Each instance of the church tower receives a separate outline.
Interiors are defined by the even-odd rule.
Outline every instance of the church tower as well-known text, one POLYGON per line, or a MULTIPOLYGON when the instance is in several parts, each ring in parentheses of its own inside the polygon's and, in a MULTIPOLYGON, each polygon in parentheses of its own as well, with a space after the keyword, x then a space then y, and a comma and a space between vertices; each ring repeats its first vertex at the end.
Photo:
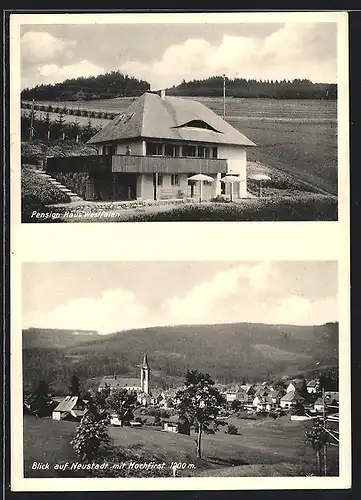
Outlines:
POLYGON ((146 394, 150 394, 150 369, 148 364, 147 355, 145 354, 144 353, 143 360, 141 367, 141 390, 146 394))

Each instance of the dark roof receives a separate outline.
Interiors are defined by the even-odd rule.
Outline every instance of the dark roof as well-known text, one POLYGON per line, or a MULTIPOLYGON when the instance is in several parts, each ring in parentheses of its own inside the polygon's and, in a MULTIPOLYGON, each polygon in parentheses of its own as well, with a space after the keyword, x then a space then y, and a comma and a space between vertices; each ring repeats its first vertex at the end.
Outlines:
POLYGON ((100 383, 100 387, 104 387, 108 386, 111 388, 115 388, 140 387, 140 380, 137 378, 121 378, 117 376, 116 378, 114 377, 104 377, 100 383))
POLYGON ((127 110, 119 115, 89 140, 87 144, 94 144, 117 140, 141 138, 177 140, 181 141, 251 146, 255 146, 253 142, 204 105, 194 100, 168 96, 163 99, 156 94, 145 93, 130 104, 127 110), (203 128, 194 125, 201 125, 208 128, 203 128))

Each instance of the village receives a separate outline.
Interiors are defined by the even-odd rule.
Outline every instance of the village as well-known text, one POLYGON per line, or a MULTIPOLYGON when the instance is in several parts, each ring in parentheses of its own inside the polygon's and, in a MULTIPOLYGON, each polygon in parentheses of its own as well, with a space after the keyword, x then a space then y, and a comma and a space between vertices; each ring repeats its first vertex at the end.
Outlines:
MULTIPOLYGON (((244 380, 240 383, 226 385, 215 383, 215 387, 222 396, 224 402, 216 418, 226 424, 229 417, 246 418, 278 417, 288 415, 291 421, 309 420, 327 414, 333 421, 338 421, 339 392, 325 389, 320 378, 308 379, 283 377, 277 382, 265 381, 253 383, 248 383, 244 380)), ((164 431, 190 435, 191 426, 179 416, 177 409, 179 402, 176 394, 183 389, 184 385, 166 389, 152 386, 149 363, 145 353, 140 368, 140 378, 125 378, 115 374, 102 378, 97 389, 98 397, 120 393, 123 401, 118 412, 104 404, 105 409, 108 413, 110 425, 116 427, 130 426, 135 428, 145 426, 159 427, 164 431), (129 398, 127 403, 125 395, 129 398)), ((42 395, 38 392, 27 397, 24 402, 24 413, 51 418, 58 421, 63 420, 80 422, 88 410, 90 395, 80 395, 80 381, 73 375, 72 387, 67 395, 56 395, 46 394, 46 407, 39 405, 42 395)))

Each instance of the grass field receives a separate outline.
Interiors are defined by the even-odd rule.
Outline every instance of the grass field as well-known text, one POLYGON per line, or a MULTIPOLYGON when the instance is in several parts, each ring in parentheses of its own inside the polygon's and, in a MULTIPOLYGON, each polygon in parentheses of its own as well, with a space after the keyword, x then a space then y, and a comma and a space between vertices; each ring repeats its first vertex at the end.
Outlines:
MULTIPOLYGON (((327 193, 337 195, 337 103, 333 101, 307 100, 237 99, 230 98, 226 99, 226 118, 228 122, 256 143, 257 147, 248 149, 248 158, 287 172, 327 193)), ((37 104, 50 104, 54 106, 66 106, 70 108, 114 112, 119 113, 125 110, 133 100, 132 98, 119 98, 111 100, 68 102, 42 102, 37 104)), ((221 98, 206 98, 198 97, 194 99, 201 102, 218 114, 222 115, 223 107, 221 98)), ((103 127, 109 121, 95 118, 91 120, 94 126, 103 127)), ((64 119, 71 122, 75 120, 75 116, 65 115, 64 119)), ((79 123, 87 123, 88 117, 78 117, 79 123)), ((43 112, 37 110, 37 116, 42 116, 43 112)), ((56 119, 57 114, 51 114, 52 118, 56 119)))
MULTIPOLYGON (((236 424, 239 430, 239 435, 228 435, 222 430, 212 436, 203 436, 203 460, 197 460, 195 454, 195 445, 192 436, 170 433, 148 427, 137 429, 127 428, 109 428, 113 446, 117 448, 120 458, 159 463, 165 462, 167 470, 172 461, 194 464, 194 469, 179 471, 179 475, 189 476, 208 475, 263 476, 261 475, 278 476, 316 474, 316 458, 311 446, 304 442, 304 432, 309 422, 291 422, 287 416, 276 420, 268 419, 254 421, 250 420, 233 419, 232 423, 236 424)), ((65 472, 54 471, 53 464, 77 461, 70 443, 76 429, 76 423, 24 416, 24 477, 64 477, 65 472), (50 471, 36 471, 31 469, 32 462, 50 462, 50 471)), ((331 448, 329 456, 329 470, 332 475, 338 475, 338 461, 337 448, 331 448)), ((83 471, 75 474, 84 476, 87 474, 83 471)))

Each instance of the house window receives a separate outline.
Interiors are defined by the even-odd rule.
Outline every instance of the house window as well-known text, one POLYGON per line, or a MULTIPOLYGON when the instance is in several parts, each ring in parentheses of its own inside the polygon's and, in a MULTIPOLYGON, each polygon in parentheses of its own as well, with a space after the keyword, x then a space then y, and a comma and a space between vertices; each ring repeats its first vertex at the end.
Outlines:
POLYGON ((163 174, 159 173, 158 172, 158 176, 157 185, 159 186, 163 186, 163 174))
POLYGON ((216 147, 212 147, 212 158, 217 159, 218 157, 218 148, 216 147))
POLYGON ((212 184, 212 182, 210 181, 204 181, 204 186, 211 186, 212 184))
POLYGON ((195 157, 196 155, 196 146, 192 146, 186 145, 182 147, 182 153, 184 157, 195 157))
POLYGON ((208 147, 202 146, 198 146, 198 157, 203 158, 209 158, 210 156, 210 152, 208 147))
POLYGON ((146 145, 146 155, 149 156, 161 156, 162 154, 162 144, 160 143, 147 142, 146 145))
POLYGON ((171 185, 174 186, 179 186, 180 184, 179 179, 179 175, 177 174, 173 174, 175 175, 171 175, 171 185))

